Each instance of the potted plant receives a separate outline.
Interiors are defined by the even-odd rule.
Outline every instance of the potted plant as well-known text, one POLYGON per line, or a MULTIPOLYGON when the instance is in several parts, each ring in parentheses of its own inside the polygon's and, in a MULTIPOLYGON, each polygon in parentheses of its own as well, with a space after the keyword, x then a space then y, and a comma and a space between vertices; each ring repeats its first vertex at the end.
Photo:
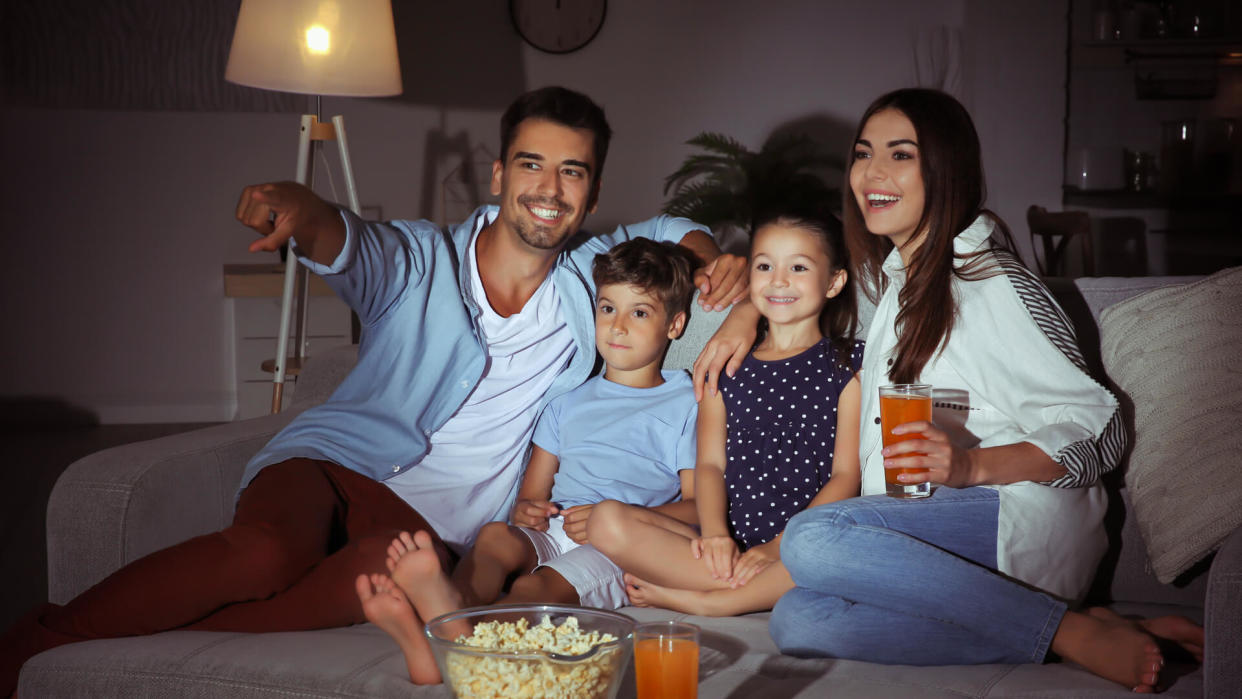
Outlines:
POLYGON ((821 144, 804 134, 777 134, 767 140, 759 151, 752 151, 732 137, 714 132, 702 132, 686 142, 702 150, 688 156, 679 168, 665 178, 664 195, 672 194, 663 207, 665 213, 689 218, 716 230, 724 248, 744 245, 757 215, 776 204, 827 201, 835 212, 839 210, 840 189, 828 184, 827 173, 843 171, 842 159, 827 154, 821 144))

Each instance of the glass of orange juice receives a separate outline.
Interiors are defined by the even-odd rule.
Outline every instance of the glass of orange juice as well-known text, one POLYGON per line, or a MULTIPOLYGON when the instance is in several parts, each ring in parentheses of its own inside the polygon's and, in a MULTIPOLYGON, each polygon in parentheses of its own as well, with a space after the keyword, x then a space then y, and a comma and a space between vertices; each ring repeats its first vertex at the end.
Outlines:
MULTIPOLYGON (((883 446, 888 446, 907 440, 924 438, 921 433, 892 434, 893 428, 906 423, 921 421, 931 422, 932 416, 932 386, 927 384, 896 384, 879 387, 880 411, 883 446)), ((898 482, 895 478, 900 474, 926 473, 929 469, 922 467, 906 468, 885 468, 886 491, 889 496, 899 498, 922 498, 931 495, 931 486, 929 482, 911 484, 898 482)), ((919 451, 901 456, 923 455, 919 451)))
POLYGON ((634 629, 634 658, 636 679, 637 699, 697 699, 700 627, 685 622, 663 621, 637 624, 634 629))

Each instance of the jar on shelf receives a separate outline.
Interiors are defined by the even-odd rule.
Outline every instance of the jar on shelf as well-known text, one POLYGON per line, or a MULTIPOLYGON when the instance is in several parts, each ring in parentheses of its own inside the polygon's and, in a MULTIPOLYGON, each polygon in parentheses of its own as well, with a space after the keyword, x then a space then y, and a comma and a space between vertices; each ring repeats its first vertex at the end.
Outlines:
POLYGON ((1160 154, 1160 189, 1162 194, 1169 195, 1187 191, 1195 186, 1194 159, 1196 125, 1193 120, 1174 120, 1162 122, 1162 142, 1160 154))

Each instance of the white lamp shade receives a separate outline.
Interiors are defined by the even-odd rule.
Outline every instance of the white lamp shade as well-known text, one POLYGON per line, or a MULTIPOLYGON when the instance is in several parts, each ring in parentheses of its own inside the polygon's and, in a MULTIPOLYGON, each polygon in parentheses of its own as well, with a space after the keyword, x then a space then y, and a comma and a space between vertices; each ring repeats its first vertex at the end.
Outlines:
POLYGON ((399 62, 390 0, 242 0, 225 74, 225 80, 242 85, 305 94, 351 96, 383 96, 400 94, 402 90, 399 62))

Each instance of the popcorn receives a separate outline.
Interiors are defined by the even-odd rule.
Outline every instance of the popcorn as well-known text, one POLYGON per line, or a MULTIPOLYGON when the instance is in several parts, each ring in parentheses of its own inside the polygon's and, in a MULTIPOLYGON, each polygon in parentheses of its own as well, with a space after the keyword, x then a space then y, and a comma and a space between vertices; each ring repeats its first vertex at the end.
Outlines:
MULTIPOLYGON (((547 657, 518 658, 449 652, 445 662, 449 683, 460 699, 487 699, 503 697, 538 699, 587 699, 604 696, 616 671, 614 655, 620 649, 613 647, 577 662, 558 661, 547 657)), ((527 619, 510 622, 489 621, 477 623, 471 636, 461 635, 456 642, 471 649, 516 653, 542 651, 565 655, 580 655, 601 644, 617 640, 612 634, 581 631, 576 617, 570 616, 559 627, 553 624, 546 614, 540 623, 532 627, 527 619)))

